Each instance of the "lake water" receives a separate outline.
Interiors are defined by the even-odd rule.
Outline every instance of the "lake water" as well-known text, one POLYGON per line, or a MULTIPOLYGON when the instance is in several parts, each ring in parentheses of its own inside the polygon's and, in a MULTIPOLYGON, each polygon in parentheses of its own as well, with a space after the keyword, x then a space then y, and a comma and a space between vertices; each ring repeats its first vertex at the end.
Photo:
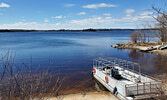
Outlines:
POLYGON ((17 56, 15 56, 15 63, 19 66, 23 62, 27 64, 31 62, 32 57, 32 62, 33 68, 40 66, 40 70, 44 70, 48 68, 49 60, 51 61, 51 66, 49 69, 50 72, 60 72, 61 75, 67 77, 64 86, 64 91, 75 89, 72 91, 89 90, 94 90, 93 84, 93 80, 91 80, 92 60, 97 57, 114 57, 132 61, 139 63, 141 65, 143 73, 152 74, 150 75, 166 73, 167 71, 167 58, 156 54, 146 53, 142 53, 136 50, 124 50, 112 48, 111 45, 124 42, 129 42, 129 35, 134 31, 109 31, 105 32, 24 32, 0 33, 0 54, 5 55, 8 50, 17 56))

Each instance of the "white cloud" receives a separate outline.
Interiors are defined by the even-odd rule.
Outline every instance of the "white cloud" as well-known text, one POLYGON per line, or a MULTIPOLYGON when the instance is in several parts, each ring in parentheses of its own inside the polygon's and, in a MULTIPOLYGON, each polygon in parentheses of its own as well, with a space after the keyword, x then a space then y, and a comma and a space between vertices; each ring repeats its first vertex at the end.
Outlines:
POLYGON ((9 8, 10 6, 11 5, 1 2, 0 5, 0 7, 4 7, 9 8))
POLYGON ((127 17, 130 17, 133 12, 134 14, 135 10, 133 9, 126 9, 126 11, 125 12, 127 17))
POLYGON ((147 21, 154 20, 154 18, 152 16, 148 15, 147 14, 143 12, 143 13, 133 16, 129 15, 131 16, 127 16, 127 15, 121 19, 123 20, 131 22, 138 22, 136 21, 141 22, 147 21))
POLYGON ((67 18, 66 16, 53 16, 52 18, 58 19, 67 18))
POLYGON ((120 18, 114 18, 110 16, 103 16, 105 17, 97 16, 91 16, 93 17, 77 20, 75 19, 60 23, 60 22, 53 24, 46 23, 40 24, 36 22, 27 23, 25 22, 20 22, 12 24, 0 24, 0 29, 32 29, 63 29, 75 29, 92 28, 136 28, 137 25, 141 25, 142 22, 148 21, 152 21, 155 19, 148 15, 147 16, 145 12, 135 15, 127 16, 126 15, 120 18))
POLYGON ((36 22, 17 22, 19 23, 7 24, 0 24, 0 29, 33 29, 44 30, 53 29, 57 29, 55 28, 59 29, 63 28, 63 24, 62 26, 61 23, 49 24, 48 23, 40 24, 36 22))
POLYGON ((53 18, 60 19, 64 17, 61 16, 56 16, 53 18))
POLYGON ((66 4, 63 6, 68 7, 72 7, 76 5, 74 4, 66 4))
POLYGON ((22 29, 26 28, 29 29, 33 29, 38 28, 34 25, 38 24, 36 22, 32 22, 28 23, 18 22, 19 23, 7 24, 1 24, 0 28, 3 29, 22 29))
POLYGON ((44 22, 47 23, 50 21, 48 19, 44 19, 44 22))
POLYGON ((86 13, 85 12, 81 12, 76 15, 86 15, 86 13))
POLYGON ((149 16, 153 15, 153 12, 143 12, 139 15, 144 16, 148 16, 149 14, 149 16))
POLYGON ((72 20, 68 22, 68 23, 79 26, 85 26, 94 25, 98 25, 104 23, 102 24, 107 24, 108 23, 112 20, 112 21, 116 19, 112 19, 113 18, 110 19, 102 17, 93 17, 89 18, 80 20, 72 20))
POLYGON ((124 12, 127 14, 130 14, 136 11, 133 9, 128 9, 124 12))
POLYGON ((111 14, 109 13, 104 13, 104 16, 111 16, 111 14))
POLYGON ((83 6, 83 8, 96 9, 103 7, 117 7, 117 5, 109 4, 103 3, 99 3, 101 4, 91 4, 83 6))

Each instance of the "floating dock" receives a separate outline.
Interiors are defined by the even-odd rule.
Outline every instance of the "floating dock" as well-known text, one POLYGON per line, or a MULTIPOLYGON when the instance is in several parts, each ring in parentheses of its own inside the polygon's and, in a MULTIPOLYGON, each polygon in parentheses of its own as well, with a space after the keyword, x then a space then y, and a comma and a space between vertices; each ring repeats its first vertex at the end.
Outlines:
POLYGON ((162 50, 167 48, 167 45, 163 45, 158 48, 158 49, 162 50))
POLYGON ((157 50, 162 46, 160 45, 156 45, 158 46, 148 47, 143 47, 139 50, 144 51, 148 52, 147 51, 157 50))
POLYGON ((121 100, 134 100, 145 99, 159 96, 159 94, 161 87, 161 81, 147 75, 141 73, 140 65, 136 63, 125 60, 114 58, 98 58, 93 60, 93 69, 92 74, 93 72, 93 77, 96 79, 104 86, 121 100))

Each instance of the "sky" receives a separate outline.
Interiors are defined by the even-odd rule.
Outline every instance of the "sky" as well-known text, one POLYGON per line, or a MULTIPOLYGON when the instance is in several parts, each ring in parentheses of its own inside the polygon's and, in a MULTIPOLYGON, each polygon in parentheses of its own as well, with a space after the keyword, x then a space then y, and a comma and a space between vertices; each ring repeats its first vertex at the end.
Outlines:
POLYGON ((156 21, 152 18, 153 13, 152 6, 165 9, 166 1, 167 0, 0 0, 0 29, 35 29, 39 30, 66 29, 75 29, 98 28, 138 28, 143 26, 143 24, 148 23, 152 23, 156 21))

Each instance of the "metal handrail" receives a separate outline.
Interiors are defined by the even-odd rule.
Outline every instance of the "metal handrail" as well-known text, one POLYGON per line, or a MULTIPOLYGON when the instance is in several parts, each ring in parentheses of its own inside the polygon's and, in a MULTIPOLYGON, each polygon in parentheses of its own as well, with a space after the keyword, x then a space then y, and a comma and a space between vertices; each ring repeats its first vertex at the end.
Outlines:
MULTIPOLYGON (((110 57, 102 58, 100 57, 93 60, 93 64, 94 66, 94 61, 100 63, 98 64, 102 63, 100 64, 105 65, 106 68, 106 66, 110 67, 114 67, 116 65, 119 67, 123 68, 124 70, 128 70, 135 73, 140 75, 141 77, 141 75, 146 77, 150 78, 159 82, 161 82, 161 80, 154 78, 145 74, 141 73, 141 69, 140 65, 134 62, 129 61, 117 58, 110 57), (128 66, 129 64, 134 67, 138 67, 138 71, 137 71, 134 69, 130 69, 128 66), (120 63, 122 62, 125 63, 121 65, 120 63), (122 65, 126 64, 125 65, 125 66, 122 65), (114 63, 117 62, 116 64, 114 63), (108 64, 105 64, 106 63, 108 64)), ((96 67, 98 67, 97 65, 96 67)))
MULTIPOLYGON (((123 70, 127 70, 128 71, 134 73, 134 75, 139 74, 140 78, 141 76, 146 77, 151 79, 153 79, 149 81, 151 82, 144 82, 146 81, 142 82, 133 84, 124 84, 125 90, 125 95, 129 95, 129 93, 127 92, 135 91, 137 93, 134 95, 139 95, 143 93, 153 93, 155 88, 160 87, 161 89, 161 80, 159 80, 157 79, 142 73, 141 72, 140 65, 134 62, 129 61, 116 58, 108 57, 106 58, 101 58, 93 59, 93 67, 96 67, 97 69, 101 69, 108 66, 109 67, 113 68, 117 66, 120 68, 123 68, 123 70), (135 70, 137 66, 138 69, 139 67, 138 71, 135 70), (130 88, 133 88, 134 86, 134 91, 133 89, 131 90, 130 88), (143 87, 143 88, 140 87, 144 86, 143 87), (134 69, 131 69, 132 68, 134 69), (148 91, 150 92, 147 92, 148 91)), ((104 74, 106 74, 105 72, 104 74)), ((110 74, 111 76, 111 73, 110 74)))

